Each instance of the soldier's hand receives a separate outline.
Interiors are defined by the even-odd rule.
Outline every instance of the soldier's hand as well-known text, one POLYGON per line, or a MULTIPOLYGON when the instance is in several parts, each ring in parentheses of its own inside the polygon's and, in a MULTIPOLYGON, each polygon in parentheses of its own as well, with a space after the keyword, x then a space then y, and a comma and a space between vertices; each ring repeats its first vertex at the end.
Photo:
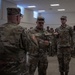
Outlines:
POLYGON ((56 32, 54 34, 56 38, 59 38, 59 34, 60 33, 56 32))
POLYGON ((54 35, 58 35, 58 33, 56 32, 54 32, 54 35))
POLYGON ((45 40, 44 43, 47 47, 49 45, 49 41, 45 40))
POLYGON ((32 38, 35 43, 38 43, 37 39, 33 33, 32 38))

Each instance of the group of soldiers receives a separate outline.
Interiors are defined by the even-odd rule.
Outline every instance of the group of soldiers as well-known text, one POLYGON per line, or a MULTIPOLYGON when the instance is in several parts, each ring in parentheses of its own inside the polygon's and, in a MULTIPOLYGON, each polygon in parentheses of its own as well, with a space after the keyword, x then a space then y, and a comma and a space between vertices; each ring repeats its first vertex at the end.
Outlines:
MULTIPOLYGON (((58 41, 54 33, 58 32, 57 31, 57 27, 56 29, 50 28, 50 26, 47 26, 46 29, 51 35, 50 36, 50 41, 51 39, 50 43, 51 41, 49 52, 50 50, 49 55, 52 56, 53 56, 57 54, 57 41, 58 41)), ((73 41, 74 45, 73 45, 75 48, 75 26, 72 27, 73 31, 73 41)), ((74 48, 71 52, 71 57, 75 57, 75 50, 74 48)))
POLYGON ((52 40, 52 38, 54 35, 57 41, 57 56, 59 64, 59 67, 60 75, 68 75, 69 69, 69 63, 71 59, 71 50, 73 46, 73 29, 65 23, 67 22, 67 17, 65 16, 63 16, 60 18, 61 22, 61 26, 57 28, 56 27, 56 32, 54 33, 53 34, 52 30, 50 34, 47 30, 44 29, 44 25, 45 19, 42 17, 41 16, 37 18, 36 25, 37 25, 36 27, 32 29, 32 28, 29 30, 24 29, 23 27, 19 26, 22 14, 19 12, 22 11, 18 8, 7 8, 7 13, 8 23, 4 24, 0 26, 0 75, 34 75, 34 73, 37 67, 38 67, 38 75, 46 75, 46 73, 48 65, 47 55, 51 53, 50 48, 52 49, 54 48, 53 46, 54 42, 53 44, 54 37, 52 40), (28 59, 27 57, 28 55, 28 59))

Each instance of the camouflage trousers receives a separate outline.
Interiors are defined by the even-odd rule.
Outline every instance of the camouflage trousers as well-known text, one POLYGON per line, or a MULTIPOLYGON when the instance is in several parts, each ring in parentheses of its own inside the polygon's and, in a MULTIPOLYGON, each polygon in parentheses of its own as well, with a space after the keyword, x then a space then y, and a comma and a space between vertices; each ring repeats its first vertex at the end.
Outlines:
POLYGON ((14 73, 4 72, 0 72, 0 75, 28 75, 30 74, 26 72, 14 73))
POLYGON ((69 65, 71 58, 71 51, 70 47, 61 47, 63 48, 60 48, 57 50, 57 54, 59 66, 59 71, 62 72, 68 72, 69 70, 69 65))
POLYGON ((54 56, 55 52, 54 46, 52 46, 54 45, 50 46, 50 56, 54 56))
POLYGON ((29 56, 29 75, 34 75, 34 73, 37 67, 38 67, 38 75, 46 75, 46 72, 48 65, 47 55, 45 58, 45 56, 41 57, 37 57, 29 56))
POLYGON ((0 75, 20 75, 22 74, 14 73, 10 73, 0 72, 0 75))
POLYGON ((8 64, 9 65, 5 64, 1 64, 0 62, 0 75, 29 75, 28 67, 26 63, 24 63, 17 65, 19 64, 15 65, 13 63, 13 66, 12 66, 8 64))
POLYGON ((0 75, 25 75, 27 74, 19 73, 10 73, 0 72, 0 75))
POLYGON ((75 58, 75 48, 74 46, 74 50, 71 51, 71 56, 75 58))

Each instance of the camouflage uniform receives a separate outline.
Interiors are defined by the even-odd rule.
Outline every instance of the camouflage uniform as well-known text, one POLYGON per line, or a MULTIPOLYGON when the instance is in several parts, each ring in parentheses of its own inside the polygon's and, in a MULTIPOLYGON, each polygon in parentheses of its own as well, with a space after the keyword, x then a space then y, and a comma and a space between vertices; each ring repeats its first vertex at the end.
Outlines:
POLYGON ((74 48, 73 53, 73 57, 75 57, 75 30, 73 30, 73 36, 74 48))
POLYGON ((27 49, 29 58, 28 59, 29 69, 29 73, 30 75, 34 75, 34 73, 37 67, 38 67, 38 74, 41 75, 46 75, 46 71, 48 66, 47 53, 47 46, 45 46, 44 42, 45 36, 46 36, 48 32, 47 32, 43 29, 41 29, 41 30, 36 27, 37 28, 31 29, 33 30, 28 30, 27 32, 23 32, 21 36, 22 40, 21 39, 22 43, 22 46, 27 49), (25 36, 25 33, 27 34, 28 32, 28 34, 29 35, 25 36), (24 39, 26 38, 26 36, 29 40, 24 39), (26 43, 28 45, 25 45, 25 41, 26 43))
MULTIPOLYGON (((37 67, 38 67, 38 74, 41 75, 46 75, 46 71, 48 66, 47 53, 47 48, 49 48, 45 46, 43 42, 44 38, 43 40, 44 36, 42 35, 47 35, 48 31, 47 33, 43 28, 43 30, 39 30, 37 27, 31 31, 30 34, 35 35, 35 37, 36 37, 38 42, 37 43, 36 45, 38 46, 38 49, 33 51, 33 48, 31 52, 29 52, 29 71, 30 75, 34 75, 34 73, 37 67)), ((31 47, 32 49, 32 46, 31 47)))
MULTIPOLYGON (((20 36, 22 32, 24 29, 20 26, 16 25, 18 24, 11 23, 7 23, 3 25, 0 27, 0 45, 1 43, 0 48, 0 75, 27 75, 26 72, 27 72, 26 69, 26 63, 25 65, 26 60, 24 59, 26 59, 25 52, 24 50, 20 48, 20 44, 19 39, 20 41, 20 36)), ((20 9, 16 8, 9 8, 8 10, 12 13, 11 11, 14 10, 14 14, 20 14, 20 10, 19 12, 20 9)))
MULTIPOLYGON (((59 71, 62 72, 66 72, 67 73, 69 70, 69 63, 71 59, 71 44, 73 41, 72 42, 73 38, 72 40, 73 32, 73 31, 71 27, 67 25, 64 26, 66 27, 61 26, 58 28, 57 29, 58 34, 57 39, 57 49, 58 47, 57 54, 59 65, 59 71)), ((62 73, 62 75, 63 75, 63 74, 62 73)), ((66 75, 67 75, 68 74, 66 74, 66 75)))
POLYGON ((51 56, 54 56, 55 52, 55 40, 53 32, 50 32, 51 36, 50 34, 50 52, 49 52, 51 56))

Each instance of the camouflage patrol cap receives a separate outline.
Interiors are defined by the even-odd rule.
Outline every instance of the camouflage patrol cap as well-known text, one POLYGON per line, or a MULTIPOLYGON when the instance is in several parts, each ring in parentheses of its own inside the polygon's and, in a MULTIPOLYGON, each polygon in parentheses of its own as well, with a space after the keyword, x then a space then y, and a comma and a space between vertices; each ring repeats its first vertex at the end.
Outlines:
POLYGON ((64 20, 68 19, 67 18, 67 16, 63 16, 59 19, 64 20))
POLYGON ((45 21, 44 17, 40 16, 38 18, 37 16, 37 21, 45 21))
POLYGON ((7 15, 16 15, 20 14, 21 15, 20 11, 21 13, 21 9, 19 8, 7 8, 7 15))

